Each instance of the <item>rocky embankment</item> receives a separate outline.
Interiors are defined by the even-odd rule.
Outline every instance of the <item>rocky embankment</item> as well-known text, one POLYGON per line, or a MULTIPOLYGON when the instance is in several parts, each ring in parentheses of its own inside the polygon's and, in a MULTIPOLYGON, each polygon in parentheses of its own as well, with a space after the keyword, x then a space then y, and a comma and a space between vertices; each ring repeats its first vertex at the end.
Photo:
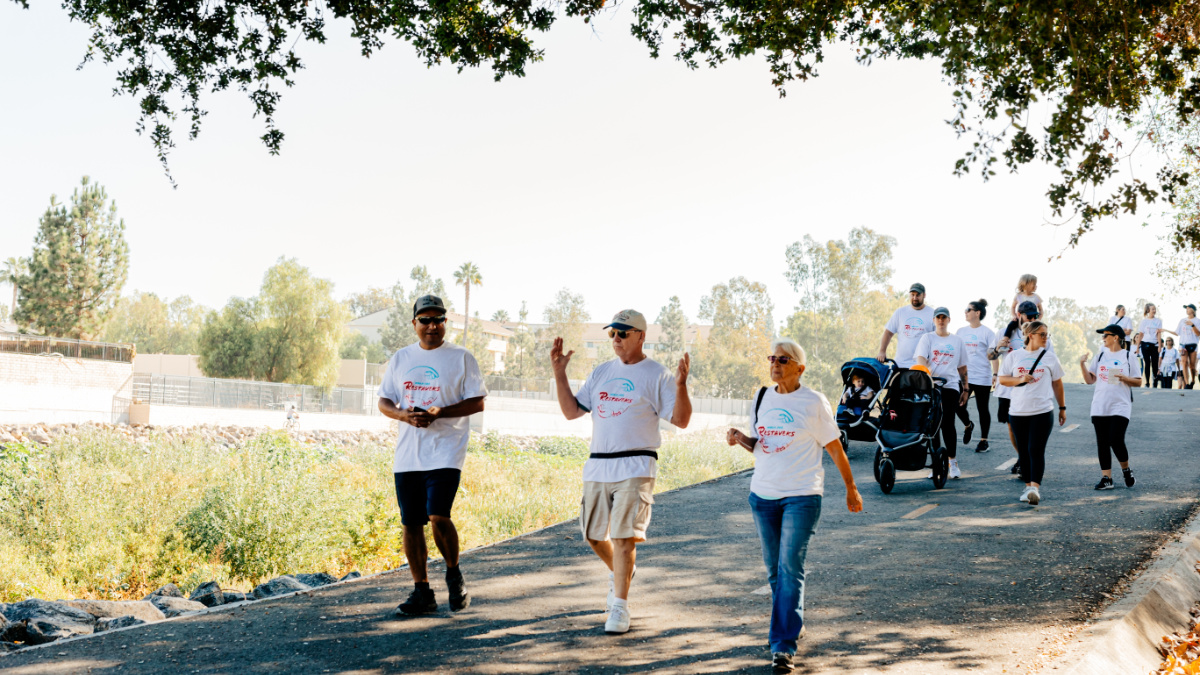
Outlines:
MULTIPOLYGON (((47 445, 59 437, 76 434, 86 430, 111 432, 124 436, 133 442, 148 443, 152 437, 185 440, 200 440, 233 447, 245 443, 264 433, 278 433, 278 431, 262 427, 200 425, 196 426, 169 426, 112 424, 99 423, 12 425, 0 425, 0 444, 22 442, 30 442, 47 445)), ((396 432, 347 431, 322 431, 297 429, 285 432, 299 442, 347 446, 370 444, 394 445, 396 432)))
POLYGON ((58 640, 120 628, 130 627, 196 613, 212 607, 242 604, 299 591, 307 590, 360 577, 359 572, 352 572, 339 579, 325 573, 286 575, 278 577, 257 586, 249 593, 222 589, 215 581, 201 584, 186 598, 175 584, 168 584, 138 601, 76 600, 49 601, 38 599, 29 599, 15 603, 0 603, 0 656, 28 646, 44 644, 58 640))

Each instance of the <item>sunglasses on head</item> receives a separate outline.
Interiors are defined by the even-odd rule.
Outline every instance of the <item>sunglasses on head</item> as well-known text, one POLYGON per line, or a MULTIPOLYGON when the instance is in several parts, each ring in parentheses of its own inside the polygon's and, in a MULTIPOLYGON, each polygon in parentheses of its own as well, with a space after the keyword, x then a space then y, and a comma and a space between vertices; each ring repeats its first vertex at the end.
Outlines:
POLYGON ((446 321, 446 315, 440 315, 438 316, 423 316, 417 317, 417 321, 423 325, 430 325, 428 324, 440 325, 446 321))
POLYGON ((618 337, 622 339, 627 339, 632 333, 639 332, 637 329, 624 330, 610 329, 608 333, 610 339, 618 337))
POLYGON ((777 363, 781 365, 786 365, 791 362, 795 360, 791 357, 787 356, 781 356, 771 355, 767 357, 768 361, 773 364, 777 363))

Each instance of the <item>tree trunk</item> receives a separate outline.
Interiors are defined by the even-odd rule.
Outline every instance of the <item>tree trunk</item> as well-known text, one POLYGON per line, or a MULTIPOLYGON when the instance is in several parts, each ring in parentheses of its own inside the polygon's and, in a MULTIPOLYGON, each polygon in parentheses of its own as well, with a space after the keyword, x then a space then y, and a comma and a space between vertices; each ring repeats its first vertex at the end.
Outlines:
POLYGON ((464 330, 462 343, 464 347, 468 345, 468 333, 470 317, 469 306, 469 296, 470 284, 469 282, 465 284, 465 307, 464 330))

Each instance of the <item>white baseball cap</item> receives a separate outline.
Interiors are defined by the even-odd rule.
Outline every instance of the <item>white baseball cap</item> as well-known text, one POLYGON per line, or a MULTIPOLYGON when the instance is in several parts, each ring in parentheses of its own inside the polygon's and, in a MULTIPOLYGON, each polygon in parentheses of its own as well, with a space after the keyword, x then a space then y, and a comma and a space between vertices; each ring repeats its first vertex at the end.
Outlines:
POLYGON ((611 323, 604 328, 613 328, 621 330, 628 330, 635 329, 644 332, 647 330, 647 323, 645 318, 640 312, 630 309, 619 311, 614 317, 611 323))

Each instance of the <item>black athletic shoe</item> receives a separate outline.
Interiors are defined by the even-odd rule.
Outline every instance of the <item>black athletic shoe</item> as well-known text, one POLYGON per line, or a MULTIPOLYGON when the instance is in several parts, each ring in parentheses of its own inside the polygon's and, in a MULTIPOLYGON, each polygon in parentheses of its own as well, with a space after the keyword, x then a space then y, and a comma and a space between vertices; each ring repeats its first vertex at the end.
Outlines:
POLYGON ((1125 484, 1127 488, 1133 487, 1135 483, 1135 479, 1132 473, 1131 469, 1123 469, 1123 475, 1125 484))
POLYGON ((408 599, 399 605, 396 610, 397 614, 412 616, 437 612, 437 604, 433 590, 427 586, 423 588, 418 587, 413 590, 408 599))
POLYGON ((1102 476, 1099 482, 1095 485, 1094 490, 1109 490, 1114 489, 1114 482, 1110 476, 1102 476))
POLYGON ((1020 474, 1020 466, 1019 461, 1013 464, 1011 468, 1011 474, 1016 475, 1020 474))
POLYGON ((465 587, 465 582, 461 573, 460 568, 447 569, 446 577, 446 581, 449 593, 449 605, 451 610, 456 612, 466 608, 470 605, 471 599, 470 595, 465 587))
POLYGON ((793 655, 783 652, 778 652, 773 654, 772 663, 773 673, 780 674, 790 673, 794 671, 793 655))
POLYGON ((985 439, 980 441, 975 449, 975 453, 983 453, 988 452, 989 448, 988 441, 985 439))
POLYGON ((965 424, 962 442, 966 445, 970 443, 975 426, 974 422, 968 422, 965 424))

